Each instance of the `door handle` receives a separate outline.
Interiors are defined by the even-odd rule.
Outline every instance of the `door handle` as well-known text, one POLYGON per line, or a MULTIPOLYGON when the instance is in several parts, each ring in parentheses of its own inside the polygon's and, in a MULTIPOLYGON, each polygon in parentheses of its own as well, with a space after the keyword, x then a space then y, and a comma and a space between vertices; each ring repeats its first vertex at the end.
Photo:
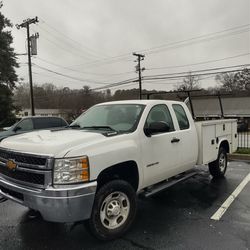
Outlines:
POLYGON ((181 140, 177 138, 173 138, 171 141, 171 143, 176 143, 180 141, 181 140))

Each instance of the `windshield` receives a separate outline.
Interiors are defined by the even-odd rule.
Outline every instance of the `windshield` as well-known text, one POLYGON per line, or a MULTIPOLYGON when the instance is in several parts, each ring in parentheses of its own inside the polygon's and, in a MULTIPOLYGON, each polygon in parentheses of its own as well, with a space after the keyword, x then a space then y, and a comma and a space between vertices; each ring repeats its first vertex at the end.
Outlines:
POLYGON ((131 104, 112 104, 106 105, 95 106, 90 109, 77 118, 69 127, 74 127, 84 129, 94 129, 109 130, 119 132, 133 132, 137 126, 143 110, 144 110, 145 105, 131 104))

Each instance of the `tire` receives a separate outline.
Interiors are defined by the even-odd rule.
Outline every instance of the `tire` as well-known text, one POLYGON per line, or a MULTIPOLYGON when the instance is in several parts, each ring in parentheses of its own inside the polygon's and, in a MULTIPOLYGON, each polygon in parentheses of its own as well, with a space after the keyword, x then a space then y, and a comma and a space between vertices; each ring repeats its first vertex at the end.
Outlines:
POLYGON ((226 173, 228 160, 227 159, 227 154, 226 150, 222 147, 220 147, 218 154, 217 160, 208 164, 210 173, 214 178, 220 178, 224 177, 225 173, 226 173))
POLYGON ((121 237, 129 228, 134 220, 136 213, 136 195, 135 191, 131 185, 127 182, 122 180, 113 180, 103 185, 97 192, 94 203, 92 211, 91 217, 85 224, 88 231, 93 235, 100 240, 110 240, 121 237))

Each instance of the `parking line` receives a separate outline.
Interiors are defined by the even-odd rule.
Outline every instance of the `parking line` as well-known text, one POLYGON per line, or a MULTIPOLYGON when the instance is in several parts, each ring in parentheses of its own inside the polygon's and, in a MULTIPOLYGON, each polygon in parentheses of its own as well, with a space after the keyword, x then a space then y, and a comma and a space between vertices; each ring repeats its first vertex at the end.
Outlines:
POLYGON ((234 191, 221 206, 213 215, 211 218, 213 220, 220 220, 223 215, 227 210, 232 203, 244 188, 250 180, 250 172, 237 187, 234 191))

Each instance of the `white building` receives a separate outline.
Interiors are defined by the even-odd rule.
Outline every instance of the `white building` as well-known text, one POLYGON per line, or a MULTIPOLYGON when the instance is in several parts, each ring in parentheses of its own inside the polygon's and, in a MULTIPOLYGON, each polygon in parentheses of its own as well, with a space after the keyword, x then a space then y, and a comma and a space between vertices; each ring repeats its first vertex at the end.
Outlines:
MULTIPOLYGON (((69 110, 53 109, 35 109, 35 115, 42 116, 53 116, 62 117, 64 118, 68 116, 69 110)), ((18 113, 18 117, 32 116, 31 115, 31 110, 29 109, 24 109, 18 113)))

